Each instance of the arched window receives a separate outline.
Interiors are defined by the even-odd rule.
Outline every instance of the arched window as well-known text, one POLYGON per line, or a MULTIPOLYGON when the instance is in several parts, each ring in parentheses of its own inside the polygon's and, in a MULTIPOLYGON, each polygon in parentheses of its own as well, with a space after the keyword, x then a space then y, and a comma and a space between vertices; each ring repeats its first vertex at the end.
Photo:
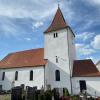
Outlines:
POLYGON ((30 74, 30 81, 34 80, 33 79, 33 71, 31 69, 30 74))
POLYGON ((5 78, 5 72, 3 72, 2 76, 2 80, 6 79, 5 78))
POLYGON ((54 37, 55 39, 56 35, 54 32, 54 37))
POLYGON ((60 81, 60 72, 61 71, 57 70, 55 72, 55 77, 56 81, 60 81))
POLYGON ((58 37, 58 33, 54 33, 54 38, 57 38, 58 37))
POLYGON ((16 71, 15 74, 15 80, 18 80, 18 71, 16 71))

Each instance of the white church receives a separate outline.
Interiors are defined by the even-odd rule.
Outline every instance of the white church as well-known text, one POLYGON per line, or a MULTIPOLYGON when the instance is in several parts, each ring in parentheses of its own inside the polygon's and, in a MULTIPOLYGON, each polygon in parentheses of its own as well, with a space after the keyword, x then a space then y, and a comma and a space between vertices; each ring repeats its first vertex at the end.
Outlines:
POLYGON ((63 88, 67 88, 70 93, 73 94, 79 94, 80 92, 81 91, 86 90, 88 94, 95 96, 100 96, 100 73, 96 66, 92 61, 91 59, 79 60, 76 59, 76 55, 75 46, 74 42, 75 36, 71 28, 66 22, 60 8, 58 7, 57 11, 51 24, 48 28, 44 33, 44 48, 40 48, 23 51, 8 54, 5 58, 0 61, 0 87, 4 90, 10 90, 12 87, 17 86, 21 86, 19 85, 23 84, 26 86, 30 86, 32 87, 37 86, 38 89, 44 88, 45 90, 50 89, 58 88, 59 89, 63 88))

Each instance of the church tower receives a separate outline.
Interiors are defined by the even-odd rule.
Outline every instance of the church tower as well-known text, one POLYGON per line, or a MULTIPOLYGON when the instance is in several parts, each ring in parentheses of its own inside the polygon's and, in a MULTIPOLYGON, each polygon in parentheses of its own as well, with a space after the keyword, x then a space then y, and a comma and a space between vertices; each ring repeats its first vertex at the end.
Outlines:
POLYGON ((73 62, 75 59, 75 47, 74 40, 75 36, 73 32, 69 26, 66 22, 60 8, 58 7, 57 11, 51 24, 48 28, 44 33, 44 59, 48 59, 48 64, 46 70, 46 74, 45 79, 46 77, 46 82, 45 82, 47 87, 51 87, 51 89, 56 88, 67 88, 71 94, 71 87, 72 89, 71 83, 71 79, 73 67, 73 62))

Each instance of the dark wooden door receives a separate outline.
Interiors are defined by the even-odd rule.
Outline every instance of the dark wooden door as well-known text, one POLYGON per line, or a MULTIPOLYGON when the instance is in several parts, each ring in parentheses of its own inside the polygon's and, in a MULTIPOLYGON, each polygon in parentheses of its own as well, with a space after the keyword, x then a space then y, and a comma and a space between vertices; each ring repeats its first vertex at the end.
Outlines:
POLYGON ((82 91, 87 89, 86 86, 86 81, 85 80, 81 80, 80 83, 80 92, 82 92, 82 91))

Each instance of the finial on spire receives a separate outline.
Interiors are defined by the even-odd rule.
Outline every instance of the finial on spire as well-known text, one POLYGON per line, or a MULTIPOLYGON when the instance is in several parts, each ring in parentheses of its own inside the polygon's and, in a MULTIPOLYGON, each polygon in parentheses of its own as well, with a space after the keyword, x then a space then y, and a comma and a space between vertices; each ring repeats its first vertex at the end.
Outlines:
POLYGON ((58 9, 60 6, 60 0, 58 0, 58 9))

